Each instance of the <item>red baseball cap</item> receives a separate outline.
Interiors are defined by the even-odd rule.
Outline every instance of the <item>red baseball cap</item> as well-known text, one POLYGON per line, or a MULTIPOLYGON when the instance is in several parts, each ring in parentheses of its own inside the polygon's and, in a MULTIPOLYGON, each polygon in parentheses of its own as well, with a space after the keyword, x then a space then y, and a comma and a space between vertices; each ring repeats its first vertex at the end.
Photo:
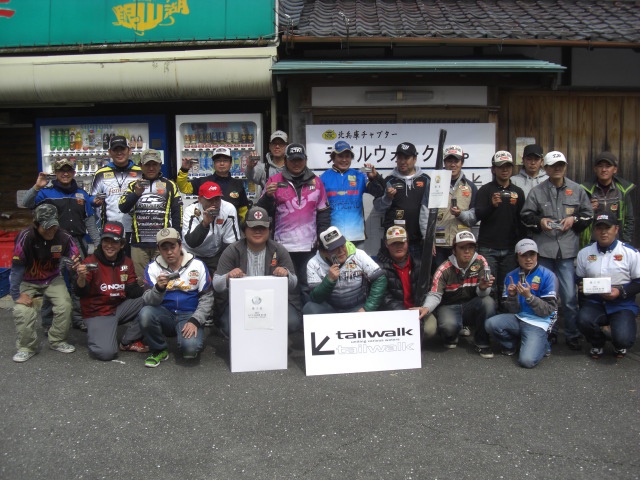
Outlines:
POLYGON ((211 199, 215 197, 222 197, 223 195, 221 188, 218 184, 214 182, 208 181, 201 185, 198 192, 198 195, 203 197, 206 199, 211 199))

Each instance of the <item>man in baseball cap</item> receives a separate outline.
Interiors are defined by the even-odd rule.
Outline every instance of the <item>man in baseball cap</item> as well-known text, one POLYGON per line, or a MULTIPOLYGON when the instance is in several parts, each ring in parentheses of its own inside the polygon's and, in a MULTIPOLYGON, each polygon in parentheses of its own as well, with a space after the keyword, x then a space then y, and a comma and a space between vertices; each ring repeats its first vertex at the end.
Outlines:
POLYGON ((508 273, 504 283, 503 304, 508 313, 492 316, 486 322, 486 329, 501 345, 503 355, 510 356, 514 355, 519 351, 518 362, 522 367, 533 368, 552 351, 546 334, 556 319, 557 304, 556 291, 557 278, 553 272, 538 264, 538 246, 532 239, 523 239, 516 244, 515 249, 518 268, 508 273))
POLYGON ((443 149, 444 169, 451 171, 451 179, 449 201, 449 208, 439 209, 436 224, 435 244, 436 248, 436 257, 433 263, 433 269, 445 261, 453 252, 453 244, 455 236, 459 231, 471 228, 476 222, 475 210, 476 198, 478 190, 475 184, 467 179, 462 170, 465 159, 465 155, 461 146, 457 145, 449 145, 443 149))
POLYGON ((474 340, 476 352, 483 358, 493 358, 489 337, 485 329, 485 320, 495 314, 495 303, 490 294, 494 278, 488 270, 488 263, 484 257, 476 253, 477 242, 473 232, 464 230, 454 235, 453 252, 446 261, 441 264, 435 272, 433 285, 422 306, 418 308, 421 320, 433 312, 437 320, 437 330, 444 342, 446 348, 456 348, 458 344, 458 337, 464 324, 475 326, 474 340))
POLYGON ((287 133, 281 130, 277 130, 271 134, 268 147, 269 151, 265 156, 264 161, 259 161, 259 157, 250 158, 247 167, 246 173, 247 179, 262 188, 266 185, 266 181, 272 176, 280 172, 284 169, 285 161, 285 152, 288 142, 288 137, 287 133))
POLYGON ((495 288, 491 289, 495 300, 501 302, 501 290, 504 283, 505 276, 517 266, 513 251, 516 242, 525 236, 526 232, 520 220, 520 213, 524 204, 525 198, 524 191, 511 183, 511 177, 513 173, 513 159, 511 153, 505 150, 499 150, 493 155, 491 171, 493 175, 493 180, 485 184, 478 190, 475 209, 476 217, 480 224, 478 239, 478 252, 485 257, 496 278, 495 288))
POLYGON ((511 177, 511 182, 515 185, 522 189, 526 197, 533 187, 537 186, 549 177, 542 167, 542 161, 544 156, 542 147, 536 144, 525 145, 522 157, 522 166, 517 174, 511 177))
POLYGON ((598 213, 594 221, 594 242, 578 252, 576 267, 576 275, 583 287, 580 308, 578 315, 578 328, 591 346, 589 354, 594 360, 603 357, 608 334, 613 347, 613 355, 619 359, 624 358, 627 352, 635 343, 637 330, 636 318, 640 310, 635 300, 636 294, 640 293, 640 254, 635 248, 618 240, 620 228, 617 216, 606 213, 598 213), (595 293, 587 287, 587 279, 595 279, 609 276, 611 285, 609 290, 602 293, 595 293))
POLYGON ((340 230, 333 225, 319 234, 319 249, 315 256, 307 264, 307 276, 310 293, 310 301, 303 306, 303 314, 309 315, 316 314, 377 311, 382 303, 386 291, 387 281, 385 274, 371 257, 364 251, 356 248, 354 244, 346 240, 340 230))
POLYGON ((59 227, 56 207, 50 204, 42 204, 35 208, 33 225, 22 230, 15 239, 10 280, 10 294, 15 303, 13 313, 17 334, 16 344, 18 351, 13 357, 13 361, 19 363, 25 362, 35 355, 40 347, 35 326, 40 307, 32 300, 39 295, 49 299, 53 307, 53 318, 51 328, 48 333, 49 347, 62 353, 72 353, 76 348, 66 342, 71 319, 72 304, 68 289, 61 272, 62 259, 66 257, 74 261, 79 257, 79 251, 71 235, 59 227))
POLYGON ((145 283, 148 287, 143 296, 145 305, 140 312, 139 317, 140 327, 151 352, 145 362, 145 367, 154 368, 169 358, 168 346, 165 335, 177 336, 177 346, 184 359, 191 360, 196 359, 203 346, 205 322, 213 308, 213 293, 211 287, 211 277, 205 264, 183 248, 179 232, 173 228, 163 228, 156 235, 160 255, 148 265, 145 276, 145 283))
POLYGON ((383 177, 377 173, 373 164, 364 163, 362 169, 351 168, 354 157, 354 151, 348 142, 341 140, 334 144, 330 156, 332 163, 332 168, 325 171, 320 177, 325 187, 331 209, 331 224, 337 227, 356 245, 360 245, 365 239, 365 225, 363 197, 366 192, 375 198, 384 194, 385 187, 383 177))
POLYGON ((412 257, 418 258, 421 254, 422 246, 422 237, 421 222, 426 224, 428 213, 427 208, 430 184, 430 178, 421 168, 418 164, 418 152, 414 144, 407 142, 402 142, 396 148, 395 154, 396 166, 389 176, 384 179, 385 186, 384 194, 380 195, 375 194, 374 207, 377 212, 384 214, 383 227, 385 231, 395 225, 402 226, 407 233, 409 248, 412 257))
MULTIPOLYGON (((558 294, 562 301, 565 344, 572 350, 580 350, 580 333, 577 326, 578 305, 575 284, 575 271, 574 264, 579 248, 580 233, 592 223, 593 211, 587 194, 583 188, 565 176, 567 167, 567 161, 564 154, 558 151, 551 151, 544 156, 545 170, 549 176, 548 180, 533 188, 530 192, 521 211, 521 219, 524 226, 529 229, 529 235, 537 244, 539 251, 538 262, 557 276, 559 281, 558 294)), ((552 344, 557 342, 558 322, 553 325, 549 338, 552 344)))
POLYGON ((247 213, 243 226, 245 238, 236 242, 225 249, 220 258, 217 269, 213 278, 213 284, 220 313, 219 324, 220 330, 225 336, 229 337, 234 329, 240 325, 230 326, 229 297, 228 292, 230 280, 247 276, 269 276, 286 277, 288 281, 288 333, 299 331, 302 325, 301 304, 299 295, 296 289, 298 281, 293 263, 288 251, 280 244, 270 239, 270 219, 266 210, 260 207, 252 207, 247 213), (257 262, 248 261, 248 259, 258 259, 257 262))
MULTIPOLYGON (((634 244, 635 225, 634 210, 631 195, 636 185, 618 175, 618 158, 611 152, 605 151, 595 156, 593 169, 596 176, 592 180, 581 184, 589 196, 595 216, 606 214, 617 218, 620 227, 619 236, 624 243, 634 244)), ((583 248, 595 240, 592 226, 588 226, 581 234, 580 243, 583 248)))

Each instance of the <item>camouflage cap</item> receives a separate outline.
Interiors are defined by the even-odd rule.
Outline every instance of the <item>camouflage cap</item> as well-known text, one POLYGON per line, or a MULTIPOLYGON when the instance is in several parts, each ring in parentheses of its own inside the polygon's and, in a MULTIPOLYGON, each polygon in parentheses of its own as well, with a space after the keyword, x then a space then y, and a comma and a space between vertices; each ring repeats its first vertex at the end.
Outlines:
POLYGON ((56 207, 53 205, 44 203, 35 208, 34 217, 34 221, 41 227, 46 230, 54 226, 59 226, 58 215, 56 207))

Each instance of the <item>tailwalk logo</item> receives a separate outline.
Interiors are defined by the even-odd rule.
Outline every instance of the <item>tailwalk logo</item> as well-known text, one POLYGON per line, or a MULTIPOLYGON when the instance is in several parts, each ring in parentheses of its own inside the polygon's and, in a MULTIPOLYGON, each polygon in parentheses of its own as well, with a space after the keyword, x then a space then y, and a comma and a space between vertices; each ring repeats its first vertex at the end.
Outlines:
POLYGON ((113 7, 113 11, 118 21, 112 24, 134 30, 135 34, 139 36, 144 36, 145 31, 154 29, 159 26, 169 26, 175 23, 173 15, 178 14, 189 15, 190 11, 186 0, 164 1, 165 2, 148 0, 146 2, 142 1, 135 3, 127 3, 113 7))
POLYGON ((421 368, 420 332, 419 320, 417 311, 404 310, 388 312, 360 312, 333 314, 304 315, 305 346, 305 366, 307 375, 333 374, 421 368))

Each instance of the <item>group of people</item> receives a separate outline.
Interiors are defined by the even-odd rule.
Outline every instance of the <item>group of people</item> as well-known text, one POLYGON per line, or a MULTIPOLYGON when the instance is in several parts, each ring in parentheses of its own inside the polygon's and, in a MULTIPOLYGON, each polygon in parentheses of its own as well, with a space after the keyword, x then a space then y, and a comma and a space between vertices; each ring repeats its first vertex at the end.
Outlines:
POLYGON ((607 338, 611 340, 615 355, 622 358, 635 341, 637 307, 634 296, 640 289, 640 254, 631 246, 634 224, 629 194, 634 185, 617 176, 617 158, 608 151, 596 156, 594 181, 580 185, 565 177, 568 162, 561 152, 544 153, 538 145, 525 146, 521 171, 515 176, 512 154, 498 150, 492 159, 493 180, 479 189, 462 172, 466 154, 458 144, 444 147, 444 168, 452 172, 448 208, 429 209, 430 176, 418 166, 418 150, 407 141, 395 148, 396 168, 384 179, 371 163, 353 169, 354 151, 346 141, 337 141, 330 154, 332 167, 318 176, 308 168, 305 146, 289 142, 285 131, 272 133, 266 159, 248 164, 247 175, 262 194, 252 206, 241 180, 230 177, 231 152, 224 146, 213 151, 213 175, 189 179, 190 160, 183 160, 176 182, 162 176, 162 158, 157 150, 144 151, 139 167, 131 162, 126 138, 115 136, 108 149, 112 162, 96 172, 90 195, 75 184, 73 163, 63 159, 54 164, 55 179, 49 187, 42 172, 24 202, 34 208, 34 223, 17 236, 11 275, 11 289, 17 333, 15 362, 24 362, 37 353, 36 319, 40 305, 34 299, 43 296, 42 317, 50 348, 68 354, 76 349, 65 340, 71 324, 87 331, 89 355, 101 360, 112 360, 121 350, 149 353, 144 365, 154 368, 170 356, 166 336, 175 336, 183 358, 195 359, 204 346, 204 327, 215 324, 223 336, 230 336, 229 279, 247 276, 279 276, 288 278, 288 332, 302 329, 302 315, 408 309, 417 310, 425 337, 439 336, 446 348, 456 348, 459 337, 473 335, 476 350, 482 358, 493 358, 492 338, 500 344, 504 355, 519 353, 519 364, 530 369, 540 362, 558 339, 558 306, 561 302, 565 342, 569 348, 579 351, 581 335, 591 344, 590 356, 600 358, 607 338), (374 209, 383 216, 383 241, 376 257, 361 249, 365 239, 364 194, 372 194, 374 209), (421 297, 417 285, 429 216, 436 215, 431 289, 421 297), (593 289, 593 278, 610 278, 611 288, 593 289), (197 194, 197 201, 184 208, 180 193, 197 194), (130 323, 118 342, 117 326, 130 323), (471 229, 480 221, 478 239, 471 229), (101 232, 95 227, 99 209, 101 232), (94 244, 93 252, 88 248, 87 235, 94 244))

